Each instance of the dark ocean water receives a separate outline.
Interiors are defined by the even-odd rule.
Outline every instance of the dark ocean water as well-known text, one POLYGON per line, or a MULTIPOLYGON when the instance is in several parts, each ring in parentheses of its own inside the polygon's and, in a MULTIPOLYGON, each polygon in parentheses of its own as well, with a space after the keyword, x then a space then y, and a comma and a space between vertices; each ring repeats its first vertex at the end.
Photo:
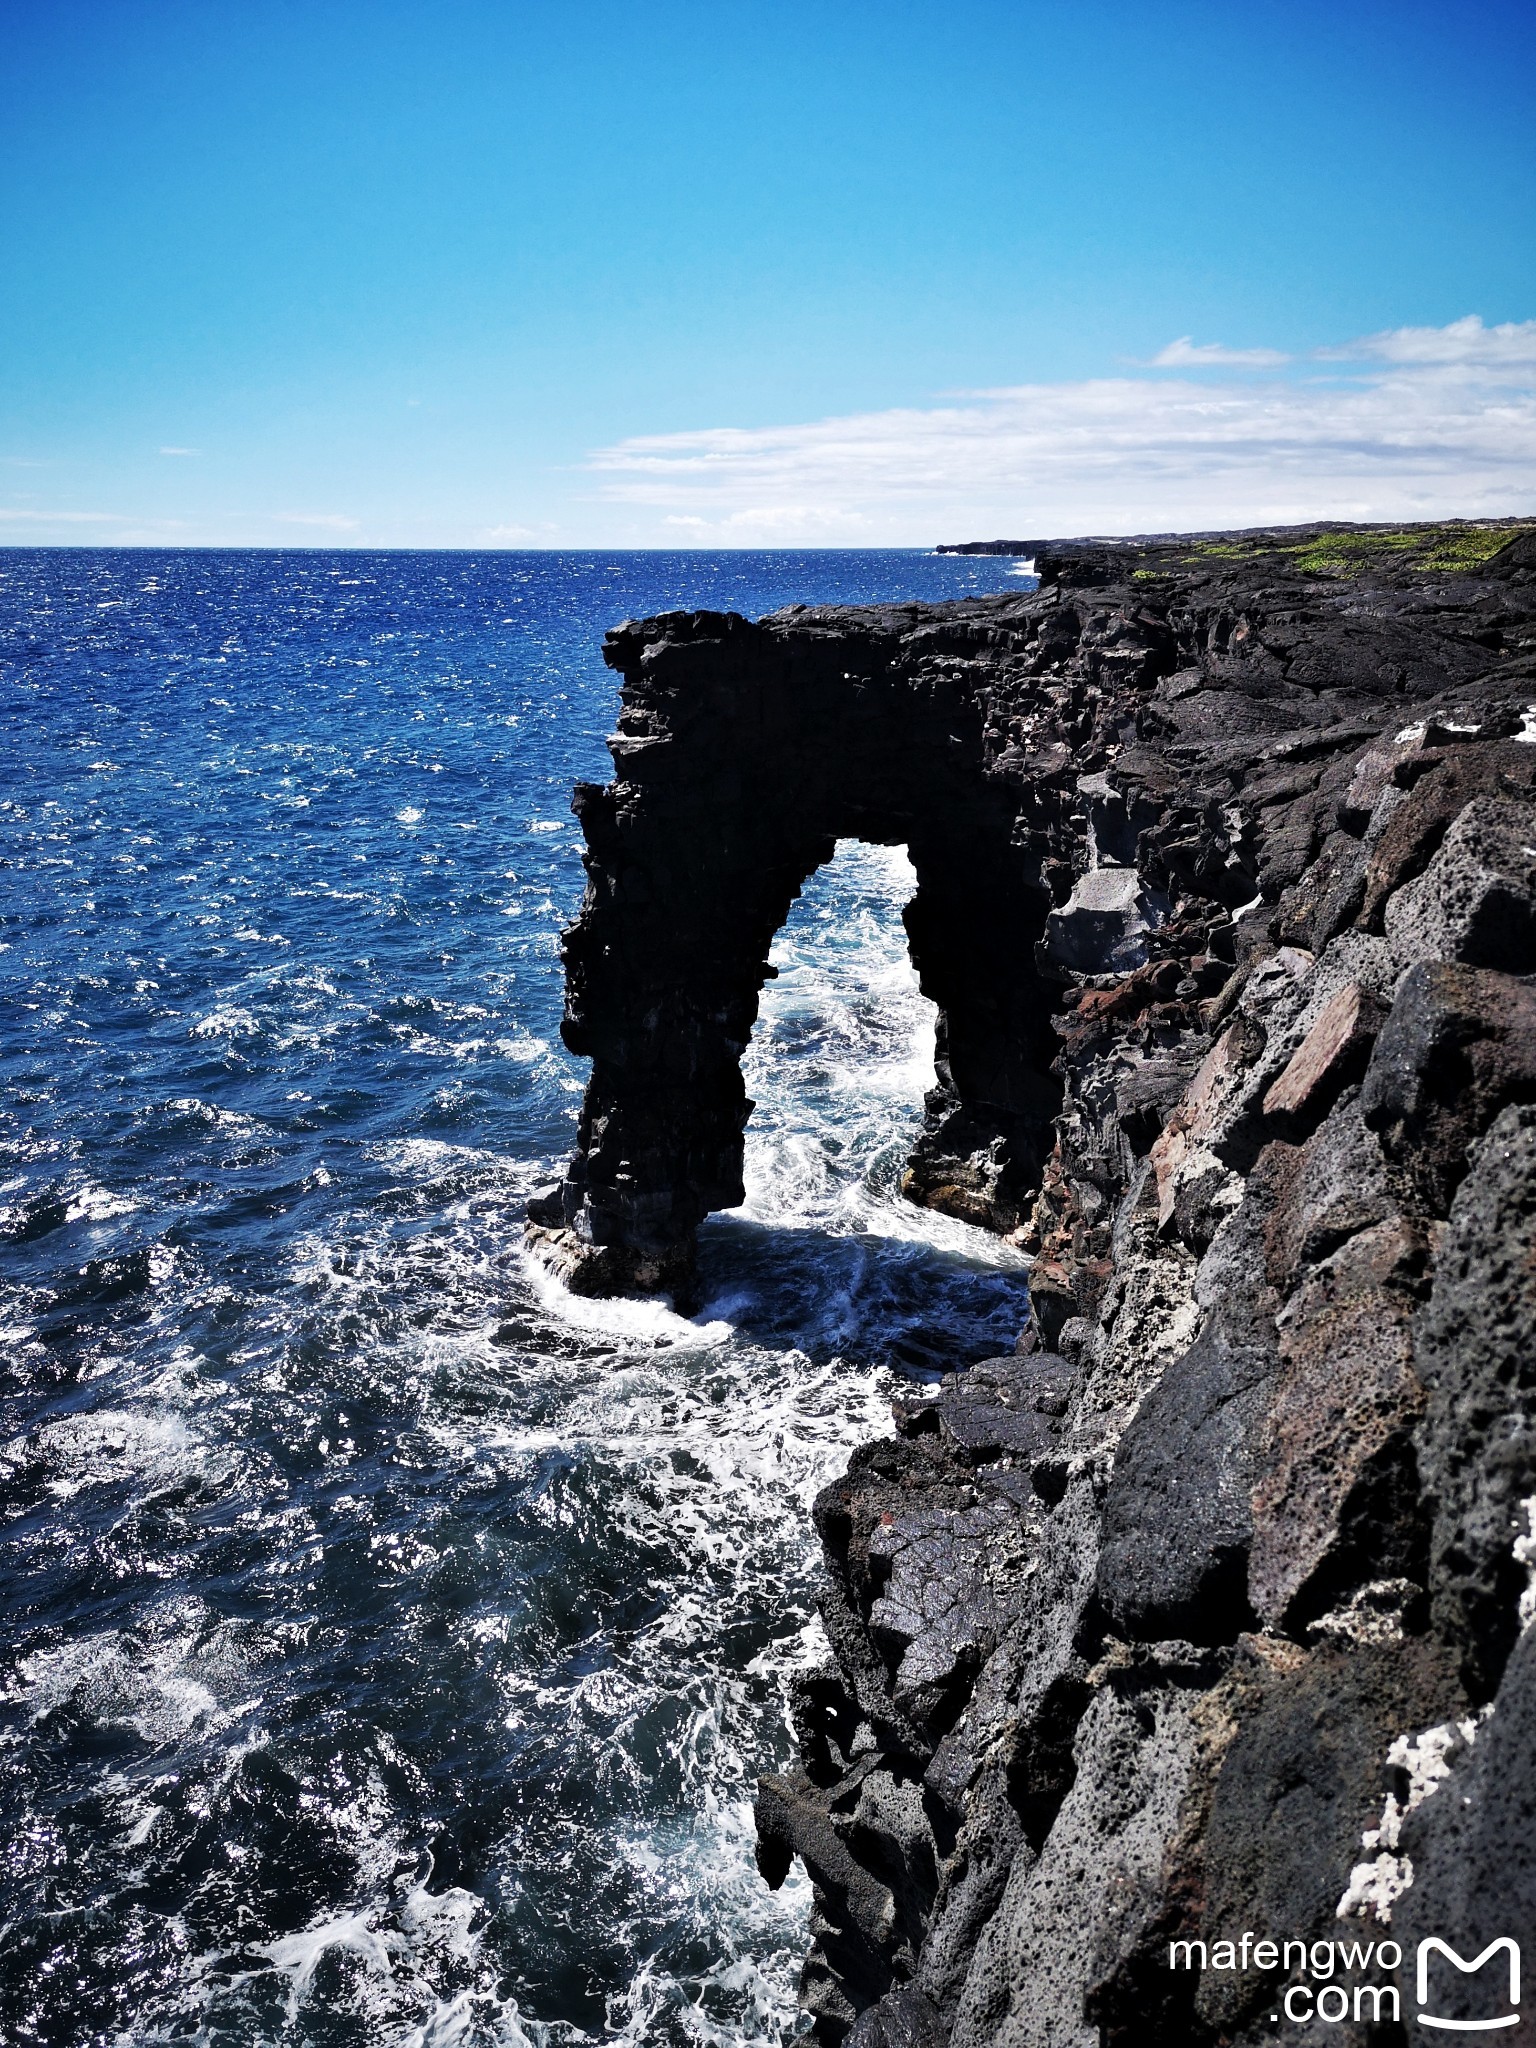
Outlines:
POLYGON ((784 1680, 818 1652, 809 1502, 861 1436, 881 1429, 901 1352, 940 1341, 966 1357, 1012 1342, 1022 1275, 990 1240, 903 1207, 892 1190, 931 1064, 931 1013, 914 987, 897 918, 912 879, 901 851, 844 847, 795 908, 752 1048, 748 1206, 705 1227, 706 1307, 690 1322, 657 1305, 573 1303, 518 1252, 522 1200, 568 1153, 585 1070, 560 1047, 557 936, 581 897, 571 781, 606 778, 617 683, 597 654, 606 624, 659 609, 953 595, 1010 585, 1008 563, 901 554, 545 555, 0 552, 0 1084, 0 1478, 6 1643, 0 1678, 0 2041, 249 2044, 777 2043, 791 2037, 807 1887, 768 1894, 751 1866, 751 1781, 785 1756, 784 1680))

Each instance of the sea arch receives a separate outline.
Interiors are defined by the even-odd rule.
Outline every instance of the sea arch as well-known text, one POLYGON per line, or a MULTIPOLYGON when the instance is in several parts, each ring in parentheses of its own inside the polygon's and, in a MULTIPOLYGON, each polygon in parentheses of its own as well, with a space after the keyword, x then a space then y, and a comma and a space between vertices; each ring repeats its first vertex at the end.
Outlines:
POLYGON ((997 768, 997 744, 963 618, 925 638, 902 606, 828 621, 798 607, 755 624, 730 613, 673 614, 615 629, 603 652, 624 677, 611 783, 578 785, 572 803, 585 835, 586 898, 564 942, 566 1046, 592 1062, 575 1151, 563 1183, 530 1204, 531 1240, 581 1292, 690 1291, 695 1230, 706 1214, 742 1203, 743 1135, 751 1110, 739 1064, 756 1019, 773 939, 807 879, 845 838, 907 847, 918 884, 902 918, 921 988, 939 1010, 935 1085, 906 1186, 913 1197, 961 1214, 983 1204, 991 1221, 1037 1181, 1060 1093, 1049 1068, 1056 1046, 1034 951, 1052 903, 1020 823, 1019 787, 997 768))

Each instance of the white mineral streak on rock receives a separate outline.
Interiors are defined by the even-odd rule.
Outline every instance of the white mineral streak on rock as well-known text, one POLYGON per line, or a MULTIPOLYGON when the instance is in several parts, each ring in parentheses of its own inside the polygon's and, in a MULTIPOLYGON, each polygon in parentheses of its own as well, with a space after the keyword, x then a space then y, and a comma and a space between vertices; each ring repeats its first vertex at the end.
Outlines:
POLYGON ((1353 1867, 1348 1886, 1335 1911, 1338 1918, 1373 1916, 1379 1923, 1390 1924, 1393 1904, 1412 1886, 1414 1872, 1411 1858, 1398 1854, 1402 1824, 1451 1774, 1451 1757, 1458 1748, 1473 1744, 1483 1716, 1437 1725, 1416 1736, 1405 1734, 1396 1739, 1387 1752, 1387 1766, 1408 1772, 1407 1802, 1400 1802, 1392 1792, 1386 1796, 1380 1826, 1364 1831, 1361 1844, 1371 1857, 1353 1867))
POLYGON ((1518 1611, 1522 1629, 1528 1627, 1536 1617, 1536 1496, 1520 1504, 1528 1525, 1527 1533, 1515 1539, 1513 1551, 1516 1561, 1526 1568, 1529 1583, 1520 1596, 1518 1611))

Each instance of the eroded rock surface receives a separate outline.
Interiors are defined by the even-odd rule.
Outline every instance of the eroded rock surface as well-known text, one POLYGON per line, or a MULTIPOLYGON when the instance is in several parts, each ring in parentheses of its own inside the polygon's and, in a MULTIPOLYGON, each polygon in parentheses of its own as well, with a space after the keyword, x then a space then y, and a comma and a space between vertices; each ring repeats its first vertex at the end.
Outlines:
POLYGON ((1316 2037, 1384 2048, 1414 2031, 1413 1943, 1435 1932, 1469 1956, 1499 1934, 1533 1943, 1536 1682, 1536 794, 1536 563, 1531 540, 1465 528, 1243 536, 1198 544, 1028 545, 1043 570, 1038 593, 936 607, 653 620, 610 641, 627 681, 614 785, 579 793, 593 887, 570 945, 569 1043, 595 1058, 578 1162, 539 1211, 542 1242, 593 1286, 686 1275, 693 1223, 740 1196, 740 1070, 771 936, 803 878, 844 834, 909 843, 922 885, 907 920, 924 985, 945 1010, 945 1053, 908 1185, 912 1197, 1009 1233, 1033 1255, 1032 1320, 1017 1349, 896 1404, 894 1437, 865 1447, 819 1502, 829 1660, 794 1686, 799 1763, 761 1788, 760 1863, 770 1883, 802 1857, 818 1901, 802 1994, 822 2042, 936 2048, 1243 2048, 1276 2038, 1277 1971, 1169 1968, 1171 1942, 1399 1940, 1401 2025, 1351 2016, 1316 2037))

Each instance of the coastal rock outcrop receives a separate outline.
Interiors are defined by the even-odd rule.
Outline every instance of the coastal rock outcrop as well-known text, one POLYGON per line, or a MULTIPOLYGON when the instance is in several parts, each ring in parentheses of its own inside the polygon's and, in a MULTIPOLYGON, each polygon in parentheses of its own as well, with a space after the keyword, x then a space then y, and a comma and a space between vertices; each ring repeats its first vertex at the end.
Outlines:
MULTIPOLYGON (((582 1286, 688 1285, 693 1225, 739 1197, 745 1046, 772 936, 804 878, 844 835, 908 844, 921 885, 906 919, 921 979, 944 1013, 939 1073, 907 1184, 912 1198, 1008 1234, 1032 1255, 1031 1319, 1017 1346, 897 1402, 892 1437, 866 1446, 818 1503, 829 1661, 793 1684, 798 1762, 760 1788, 760 1867, 772 1884, 800 1857, 817 1898, 802 1999, 831 2048, 1245 2048, 1272 2039, 1287 1983, 1326 2039, 1387 2048, 1414 2028, 1416 1942, 1438 1935, 1469 1959, 1496 1938, 1536 1941, 1530 1818, 1536 1811, 1536 1350, 1536 563, 1531 532, 1483 525, 1296 530, 1158 543, 1035 544, 1039 591, 943 606, 659 618, 609 637, 625 686, 613 785, 579 791, 591 886, 568 949, 568 1044, 594 1058, 578 1160, 535 1209, 531 1237, 582 1286)), ((1491 1988, 1454 1972, 1438 2010, 1477 2018, 1491 1988)))

